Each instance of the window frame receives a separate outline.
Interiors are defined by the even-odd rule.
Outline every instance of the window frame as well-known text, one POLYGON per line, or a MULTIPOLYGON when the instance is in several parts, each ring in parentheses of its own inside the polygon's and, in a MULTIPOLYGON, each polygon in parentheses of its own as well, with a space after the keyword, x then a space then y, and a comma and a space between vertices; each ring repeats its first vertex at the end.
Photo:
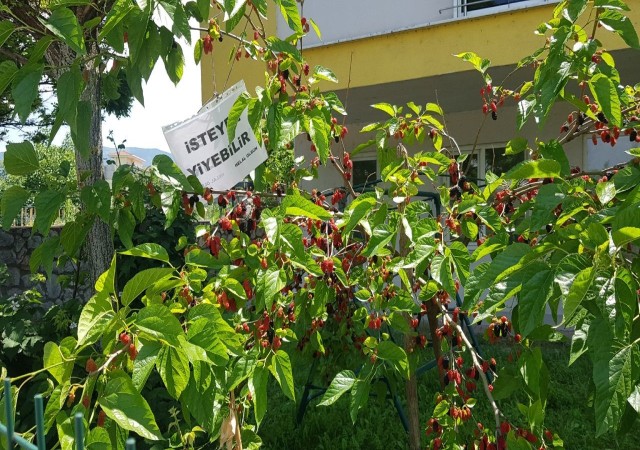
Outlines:
MULTIPOLYGON (((487 163, 486 165, 487 150, 492 149, 494 150, 505 149, 507 144, 506 142, 502 143, 494 143, 478 144, 474 153, 478 158, 478 180, 469 180, 475 184, 478 184, 478 181, 486 181, 486 175, 487 163)), ((459 147, 462 154, 466 154, 470 157, 473 149, 473 145, 459 147)), ((527 161, 529 157, 526 152, 523 152, 523 161, 527 161)), ((441 176, 443 182, 448 183, 449 177, 447 176, 441 176)), ((495 174, 499 176, 501 174, 495 174)))
POLYGON ((469 18, 489 15, 511 10, 521 9, 553 3, 558 3, 560 0, 512 0, 513 2, 502 5, 488 6, 472 11, 466 11, 467 0, 453 0, 454 15, 454 19, 469 18))
MULTIPOLYGON (((375 176, 367 181, 374 181, 380 178, 380 162, 378 158, 377 152, 364 151, 359 153, 351 158, 353 162, 354 166, 352 173, 353 175, 355 172, 355 165, 360 162, 374 162, 376 167, 375 172, 375 176)), ((352 185, 356 186, 355 177, 352 180, 352 185)))

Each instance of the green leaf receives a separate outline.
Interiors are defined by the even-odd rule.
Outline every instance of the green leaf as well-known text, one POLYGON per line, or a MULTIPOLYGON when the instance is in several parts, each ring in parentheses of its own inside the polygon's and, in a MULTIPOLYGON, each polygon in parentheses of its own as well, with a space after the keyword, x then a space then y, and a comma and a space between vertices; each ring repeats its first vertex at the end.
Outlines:
MULTIPOLYGON (((202 39, 198 39, 194 45, 194 61, 197 66, 201 61, 203 53, 203 43, 202 39)), ((230 140, 234 139, 230 136, 230 140)))
POLYGON ((6 89, 12 82, 16 75, 18 71, 16 64, 12 61, 3 61, 0 65, 0 95, 3 94, 6 89))
POLYGON ((98 180, 92 185, 83 187, 81 191, 81 199, 88 212, 98 215, 104 221, 109 224, 110 220, 111 208, 111 190, 109 184, 106 180, 98 180))
POLYGON ((315 145, 318 156, 322 164, 326 163, 330 152, 329 147, 329 137, 330 131, 326 122, 322 114, 318 109, 313 109, 309 115, 308 122, 305 122, 307 126, 307 130, 314 145, 315 145))
POLYGON ((4 157, 4 168, 9 175, 17 175, 15 176, 30 175, 40 168, 38 156, 31 142, 25 140, 25 142, 13 144, 8 144, 4 157))
POLYGON ((595 278, 596 273, 594 267, 590 266, 580 271, 574 279, 565 300, 564 307, 564 321, 566 322, 571 319, 587 295, 588 291, 590 290, 595 278))
POLYGON ((396 113, 396 111, 394 107, 390 104, 386 103, 377 103, 370 106, 372 107, 387 113, 390 117, 395 117, 396 113))
MULTIPOLYGON (((184 37, 190 44, 191 40, 191 34, 187 15, 181 1, 160 0, 160 3, 168 14, 173 23, 171 31, 178 37, 184 37)), ((205 20, 209 18, 205 18, 205 20)))
POLYGON ((151 243, 145 243, 131 248, 125 251, 119 252, 119 254, 139 257, 157 260, 164 262, 169 263, 169 257, 167 252, 165 248, 159 244, 151 243))
POLYGON ((363 255, 368 257, 373 255, 377 253, 393 240, 396 235, 388 224, 382 224, 377 226, 373 229, 371 238, 367 246, 363 252, 363 255))
POLYGON ((371 211, 376 204, 375 198, 368 197, 361 200, 357 199, 353 201, 349 208, 347 217, 343 232, 343 234, 347 235, 357 226, 360 221, 367 213, 371 211))
MULTIPOLYGON (((227 369, 226 390, 230 391, 234 389, 252 374, 257 364, 256 360, 249 356, 242 356, 237 359, 233 365, 231 370, 227 369)), ((274 372, 274 375, 277 379, 277 373, 274 372)))
POLYGON ((115 316, 108 293, 104 292, 100 292, 91 297, 87 303, 83 308, 78 321, 77 334, 78 332, 78 345, 79 347, 96 342, 105 330, 110 322, 115 316))
POLYGON ((61 232, 60 241, 67 255, 71 257, 74 257, 84 242, 85 239, 94 222, 94 221, 82 216, 78 216, 75 221, 68 222, 65 224, 61 232))
POLYGON ((533 178, 554 178, 560 176, 560 165, 557 161, 546 159, 538 159, 540 160, 527 161, 521 162, 510 170, 503 177, 508 180, 519 180, 533 178))
POLYGON ((280 53, 291 56, 297 63, 302 63, 303 61, 302 55, 299 50, 295 46, 288 42, 282 40, 274 36, 271 36, 266 39, 267 48, 271 51, 277 54, 280 53))
POLYGON ((530 253, 531 249, 527 244, 521 243, 516 243, 509 246, 499 253, 491 262, 488 266, 482 264, 476 267, 470 277, 476 280, 472 287, 471 278, 465 287, 465 306, 468 302, 473 302, 480 296, 481 292, 497 283, 512 273, 522 268, 521 262, 524 256, 530 253))
POLYGON ((164 61, 166 71, 171 81, 176 85, 181 80, 184 73, 184 67, 185 61, 183 51, 180 45, 177 45, 171 49, 164 61))
POLYGON ((217 316, 216 319, 201 317, 191 322, 187 334, 187 338, 189 342, 205 350, 208 357, 213 364, 222 367, 226 366, 229 358, 226 347, 223 342, 225 338, 224 334, 219 333, 221 325, 229 327, 221 316, 217 316))
POLYGON ((560 165, 560 174, 564 176, 570 176, 570 165, 567 157, 562 145, 558 141, 553 140, 545 144, 541 142, 538 145, 538 149, 543 158, 549 160, 553 160, 557 161, 560 165))
POLYGON ((640 414, 640 385, 636 385, 636 386, 633 392, 628 399, 629 403, 636 412, 638 414, 640 414))
POLYGON ((273 359, 273 363, 277 380, 285 396, 295 401, 295 391, 291 363, 288 354, 282 350, 278 350, 273 359))
POLYGON ((401 347, 390 341, 382 341, 378 346, 378 358, 391 362, 396 369, 406 378, 408 379, 410 374, 409 369, 409 361, 406 352, 401 347))
POLYGON ((55 9, 44 24, 52 33, 61 39, 72 49, 79 55, 85 55, 86 51, 82 28, 79 23, 73 11, 65 7, 55 9))
POLYGON ((25 203, 30 196, 30 193, 22 187, 18 185, 13 185, 8 188, 2 193, 1 206, 2 226, 5 230, 9 230, 15 218, 17 217, 25 203))
MULTIPOLYGON (((122 21, 135 7, 133 3, 127 0, 116 0, 112 7, 107 13, 106 20, 99 33, 98 40, 101 41, 120 26, 122 21)), ((117 40, 119 41, 123 41, 123 37, 118 35, 117 40)))
POLYGON ((183 190, 190 192, 194 192, 194 189, 182 171, 169 156, 161 154, 155 156, 152 164, 157 167, 159 173, 174 179, 181 184, 183 190))
POLYGON ((257 288, 257 295, 263 299, 265 307, 270 308, 276 295, 286 286, 286 274, 281 270, 268 269, 263 275, 258 275, 257 288))
POLYGON ((187 253, 185 260, 185 264, 198 267, 204 267, 214 269, 219 269, 228 264, 228 256, 225 260, 225 254, 221 253, 217 259, 209 253, 199 249, 195 249, 187 253))
POLYGON ((124 306, 128 306, 134 299, 152 285, 157 282, 170 276, 174 272, 174 268, 151 268, 139 272, 125 284, 123 291, 121 301, 124 306))
POLYGON ((353 423, 357 422, 356 421, 359 410, 366 406, 369 398, 369 393, 371 385, 367 380, 361 380, 357 379, 353 385, 351 392, 350 415, 353 423))
POLYGON ((59 346, 52 342, 47 342, 44 347, 43 365, 58 383, 62 384, 70 378, 74 364, 74 358, 65 346, 59 346))
POLYGON ((53 9, 61 7, 72 6, 80 6, 87 5, 92 3, 92 0, 51 0, 49 8, 53 9))
POLYGON ((622 121, 621 104, 620 98, 617 91, 616 86, 612 80, 606 75, 600 73, 593 76, 589 82, 590 88, 595 100, 600 106, 606 118, 610 121, 612 125, 621 126, 622 121))
POLYGON ((602 183, 598 183, 596 187, 596 193, 600 201, 603 206, 605 205, 615 198, 616 194, 615 184, 612 182, 604 182, 602 183))
POLYGON ((505 155, 513 155, 518 154, 526 150, 528 146, 528 142, 526 138, 518 137, 511 140, 507 143, 505 151, 505 155))
POLYGON ((108 294, 115 294, 116 259, 116 255, 114 255, 108 270, 101 274, 95 283, 96 292, 104 292, 108 294))
POLYGON ((254 411, 257 425, 259 426, 263 419, 267 410, 267 395, 268 377, 269 373, 267 369, 260 365, 257 365, 250 380, 250 385, 253 397, 254 411))
POLYGON ((125 247, 128 248, 132 247, 133 245, 132 239, 136 224, 135 218, 130 208, 126 208, 118 210, 117 221, 117 228, 118 236, 125 247))
POLYGON ((524 269, 528 275, 524 275, 524 282, 518 298, 519 317, 518 326, 523 337, 527 337, 530 333, 543 323, 545 311, 546 311, 547 301, 553 292, 554 272, 546 263, 537 262, 527 266, 524 269))
POLYGON ((163 346, 158 355, 156 362, 156 367, 167 389, 167 391, 173 398, 178 399, 188 384, 190 371, 189 368, 189 359, 186 354, 182 349, 168 346, 163 346))
POLYGON ((518 102, 517 109, 517 129, 520 130, 524 125, 530 116, 533 112, 537 105, 537 101, 535 95, 530 95, 518 102))
POLYGON ((151 339, 163 341, 175 347, 181 346, 177 336, 184 335, 181 325, 177 318, 173 315, 167 307, 163 305, 152 305, 142 309, 138 314, 135 324, 142 334, 146 335, 151 339))
POLYGON ((356 381, 356 377, 353 371, 349 370, 343 370, 335 376, 326 392, 324 394, 318 406, 328 406, 334 403, 345 393, 350 390, 356 381))
POLYGON ((64 120, 70 125, 73 130, 76 126, 76 117, 78 104, 82 90, 83 81, 81 72, 78 67, 73 67, 61 75, 57 83, 58 113, 60 120, 64 120))
POLYGON ((287 23, 292 30, 299 35, 303 34, 301 19, 298 8, 296 0, 277 0, 277 3, 279 3, 281 12, 287 23))
POLYGON ((313 79, 331 81, 329 82, 338 83, 338 80, 334 73, 329 69, 319 65, 314 67, 314 71, 312 77, 313 79))
POLYGON ((236 299, 241 300, 247 300, 246 293, 241 283, 237 280, 231 277, 227 277, 223 282, 223 288, 227 291, 231 293, 236 299))
POLYGON ((486 82, 490 82, 491 78, 486 74, 487 69, 489 68, 491 64, 490 60, 481 58, 476 54, 472 52, 467 52, 454 55, 457 57, 472 64, 476 70, 483 74, 486 82))
POLYGON ((145 342, 140 349, 138 354, 133 364, 132 381, 137 391, 141 392, 149 377, 154 367, 158 357, 158 355, 162 347, 161 344, 153 342, 145 342))
POLYGON ((433 259, 431 265, 431 270, 433 279, 440 284, 441 287, 449 294, 451 298, 455 298, 456 294, 455 285, 453 278, 451 265, 452 261, 450 256, 440 255, 436 255, 433 259))
POLYGON ((318 39, 322 40, 322 36, 321 31, 319 27, 315 21, 311 18, 308 18, 308 21, 316 34, 318 38, 318 39))
POLYGON ((519 361, 519 369, 528 394, 535 399, 539 399, 546 403, 549 377, 548 371, 544 362, 540 348, 535 348, 525 352, 521 357, 519 361))
POLYGON ((34 229, 39 231, 43 235, 47 235, 54 220, 59 216, 60 210, 65 200, 65 195, 61 192, 50 190, 42 191, 36 196, 34 204, 36 209, 36 216, 34 224, 34 229))
POLYGON ((524 438, 515 434, 513 430, 508 433, 506 443, 506 448, 517 450, 531 450, 531 447, 527 440, 524 438))
POLYGON ((108 417, 115 421, 119 426, 127 430, 132 431, 147 439, 154 440, 158 440, 162 438, 160 431, 148 403, 136 389, 131 379, 126 373, 121 370, 117 370, 111 373, 102 395, 98 398, 98 402, 108 417))
MULTIPOLYGON (((53 390, 50 395, 45 408, 44 417, 45 433, 49 433, 48 432, 55 422, 55 419, 58 413, 64 404, 64 399, 61 400, 62 393, 69 390, 69 381, 65 384, 57 385, 53 390)), ((0 419, 4 420, 4 415, 0 415, 0 419)), ((66 392, 65 394, 64 393, 66 399, 66 392)), ((4 407, 3 412, 4 414, 4 407)))
POLYGON ((112 446, 108 431, 101 427, 97 427, 90 430, 87 437, 86 444, 86 450, 108 450, 112 449, 112 446))
POLYGON ((53 269, 53 261, 58 252, 59 248, 60 240, 59 236, 50 236, 44 240, 44 242, 34 250, 29 261, 29 265, 32 272, 36 272, 41 265, 50 277, 53 269))
POLYGON ((7 40, 15 30, 15 26, 11 21, 7 20, 2 20, 4 21, 0 21, 0 47, 2 47, 7 40))
MULTIPOLYGON (((634 388, 631 371, 632 346, 625 346, 621 348, 601 349, 601 356, 593 364, 593 380, 595 384, 596 394, 594 402, 596 419, 596 436, 600 436, 608 431, 617 429, 625 409, 628 398, 634 388)), ((598 344, 602 346, 606 345, 606 341, 598 344)))
POLYGON ((626 44, 635 49, 640 49, 639 39, 632 22, 628 17, 618 11, 609 9, 600 14, 598 17, 600 23, 607 29, 616 33, 624 40, 626 44))
POLYGON ((64 411, 60 411, 55 418, 56 426, 58 434, 58 439, 62 450, 73 450, 75 441, 74 436, 74 428, 71 417, 64 411))
POLYGON ((235 137, 236 128, 242 114, 246 109, 249 103, 249 98, 248 93, 243 93, 236 99, 228 115, 227 126, 227 132, 230 143, 235 137))
POLYGON ((612 236, 614 243, 618 246, 623 246, 640 238, 640 209, 637 204, 636 207, 630 207, 617 212, 617 213, 614 217, 612 227, 612 236))
POLYGON ((332 217, 331 213, 302 196, 300 195, 287 195, 281 203, 281 207, 285 212, 286 215, 295 216, 301 216, 310 218, 314 220, 326 220, 332 217))

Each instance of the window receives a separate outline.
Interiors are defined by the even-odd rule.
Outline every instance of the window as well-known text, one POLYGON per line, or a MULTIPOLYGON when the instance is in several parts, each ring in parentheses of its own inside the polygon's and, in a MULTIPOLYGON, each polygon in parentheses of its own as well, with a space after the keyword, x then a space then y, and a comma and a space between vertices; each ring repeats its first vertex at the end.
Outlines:
POLYGON ((466 11, 473 11, 500 6, 508 5, 525 1, 528 0, 462 0, 462 3, 465 4, 466 11))
POLYGON ((468 12, 473 11, 499 6, 522 2, 527 0, 461 0, 462 7, 464 12, 468 12))
POLYGON ((366 183, 370 183, 374 182, 377 178, 377 159, 371 159, 369 160, 353 160, 353 177, 352 182, 354 187, 362 187, 366 183))
POLYGON ((469 155, 462 164, 461 168, 469 181, 483 187, 485 183, 485 175, 489 170, 499 176, 509 170, 517 164, 524 161, 525 156, 523 152, 515 155, 504 155, 505 147, 488 146, 477 148, 473 155, 470 154, 471 150, 465 151, 469 155))

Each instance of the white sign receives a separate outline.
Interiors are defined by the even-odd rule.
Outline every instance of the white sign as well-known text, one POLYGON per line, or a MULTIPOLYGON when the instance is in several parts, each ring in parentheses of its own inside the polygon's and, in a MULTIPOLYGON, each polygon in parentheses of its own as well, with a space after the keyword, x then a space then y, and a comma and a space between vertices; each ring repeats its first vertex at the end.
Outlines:
POLYGON ((241 81, 202 108, 196 115, 184 121, 161 127, 177 164, 186 175, 195 175, 204 186, 216 190, 226 190, 232 188, 263 162, 267 159, 267 152, 257 141, 248 120, 247 109, 242 114, 238 122, 233 141, 229 142, 227 131, 228 115, 235 101, 245 90, 245 82, 241 81))

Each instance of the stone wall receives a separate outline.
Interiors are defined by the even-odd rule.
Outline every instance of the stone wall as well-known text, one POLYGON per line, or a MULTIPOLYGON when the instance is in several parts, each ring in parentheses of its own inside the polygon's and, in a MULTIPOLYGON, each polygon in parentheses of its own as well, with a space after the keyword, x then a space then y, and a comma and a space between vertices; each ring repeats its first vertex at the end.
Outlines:
MULTIPOLYGON (((52 275, 44 281, 34 281, 29 264, 31 254, 42 243, 42 236, 38 234, 32 234, 32 229, 28 227, 16 227, 8 231, 0 230, 0 266, 7 265, 7 279, 0 283, 0 299, 10 297, 30 289, 36 289, 42 294, 44 303, 55 303, 59 304, 65 300, 73 297, 76 272, 76 265, 68 260, 64 265, 58 266, 59 261, 55 258, 52 275)), ((89 294, 88 285, 78 287, 78 298, 86 299, 89 294)), ((51 228, 50 235, 56 235, 60 233, 61 227, 51 228)))

